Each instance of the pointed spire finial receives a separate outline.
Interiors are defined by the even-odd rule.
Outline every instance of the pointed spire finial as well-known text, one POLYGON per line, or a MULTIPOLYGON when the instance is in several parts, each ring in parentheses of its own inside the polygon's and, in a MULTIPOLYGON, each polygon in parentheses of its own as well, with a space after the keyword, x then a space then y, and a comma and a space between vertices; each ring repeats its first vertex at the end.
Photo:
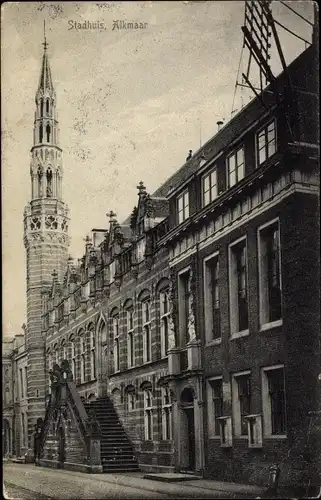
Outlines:
POLYGON ((45 52, 48 46, 48 44, 46 38, 46 30, 45 19, 44 22, 44 41, 43 43, 45 52))

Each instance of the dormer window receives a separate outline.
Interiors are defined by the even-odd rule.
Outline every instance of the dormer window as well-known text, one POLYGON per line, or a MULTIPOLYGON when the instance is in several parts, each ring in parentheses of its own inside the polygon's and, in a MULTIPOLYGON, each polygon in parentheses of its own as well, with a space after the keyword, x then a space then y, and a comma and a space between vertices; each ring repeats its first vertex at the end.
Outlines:
POLYGON ((189 216, 189 195, 188 190, 185 190, 177 199, 178 222, 180 224, 186 220, 189 216))
POLYGON ((243 146, 237 150, 230 155, 227 159, 228 186, 231 187, 244 178, 245 173, 244 162, 244 150, 243 146))
POLYGON ((272 156, 276 151, 276 133, 275 120, 273 120, 258 133, 256 137, 257 164, 258 166, 262 164, 265 160, 272 156))
POLYGON ((204 207, 210 203, 216 198, 218 194, 217 183, 217 172, 216 168, 214 168, 208 173, 203 176, 202 181, 202 203, 203 207, 204 207))

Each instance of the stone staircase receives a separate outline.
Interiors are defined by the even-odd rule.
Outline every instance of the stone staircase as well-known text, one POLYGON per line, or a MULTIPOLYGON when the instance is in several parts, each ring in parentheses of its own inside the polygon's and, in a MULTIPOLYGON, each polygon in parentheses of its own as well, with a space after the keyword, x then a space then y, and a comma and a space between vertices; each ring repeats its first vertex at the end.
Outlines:
POLYGON ((107 397, 100 397, 95 401, 84 405, 87 412, 94 410, 96 417, 101 429, 101 463, 103 467, 103 472, 108 473, 113 473, 139 471, 138 464, 133 449, 132 445, 124 430, 111 400, 107 397))

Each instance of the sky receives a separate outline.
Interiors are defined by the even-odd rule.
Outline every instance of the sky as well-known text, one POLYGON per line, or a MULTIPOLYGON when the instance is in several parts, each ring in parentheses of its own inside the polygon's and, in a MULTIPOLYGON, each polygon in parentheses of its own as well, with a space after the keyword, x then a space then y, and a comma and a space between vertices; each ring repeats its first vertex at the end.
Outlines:
MULTIPOLYGON (((49 57, 56 94, 64 169, 63 196, 70 209, 70 255, 76 259, 83 255, 84 239, 92 228, 108 228, 107 212, 114 210, 120 223, 128 216, 137 202, 137 184, 142 180, 150 194, 183 164, 190 148, 195 151, 217 132, 217 120, 230 121, 243 38, 241 27, 244 17, 244 1, 198 1, 165 2, 5 2, 1 9, 2 55, 1 59, 2 131, 2 245, 3 333, 6 337, 20 333, 22 323, 26 322, 26 260, 23 242, 23 211, 32 196, 29 169, 35 107, 34 99, 38 84, 43 48, 43 22, 45 18, 49 57), (148 23, 146 28, 137 30, 113 29, 113 21, 148 23), (74 24, 85 23, 104 23, 104 29, 75 29, 74 24)), ((279 2, 272 2, 272 12, 276 19, 307 40, 311 41, 311 27, 279 2)), ((304 42, 277 28, 287 64, 306 48, 304 42)), ((313 21, 313 2, 286 2, 308 20, 313 21)), ((239 110, 252 97, 248 91, 238 86, 234 101, 234 109, 239 110)), ((271 65, 276 74, 280 71, 280 63, 273 45, 271 65)), ((246 68, 247 54, 244 49, 240 68, 246 68)))

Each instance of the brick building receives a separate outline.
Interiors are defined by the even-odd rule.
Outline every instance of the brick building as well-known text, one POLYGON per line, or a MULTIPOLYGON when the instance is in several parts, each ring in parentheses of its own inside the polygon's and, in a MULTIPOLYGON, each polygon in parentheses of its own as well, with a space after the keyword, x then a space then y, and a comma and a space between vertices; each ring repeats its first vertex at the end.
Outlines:
POLYGON ((25 345, 25 334, 19 334, 12 338, 4 338, 2 342, 2 355, 3 405, 2 403, 3 413, 2 436, 3 456, 19 456, 23 455, 27 452, 28 448, 27 414, 28 410, 27 393, 27 357, 25 345))
MULTIPOLYGON (((30 297, 30 320, 28 356, 34 355, 40 370, 28 375, 28 401, 33 407, 29 420, 29 435, 37 407, 45 415, 44 397, 49 400, 50 387, 49 371, 68 359, 71 370, 68 397, 73 401, 59 418, 48 406, 46 413, 45 460, 53 460, 59 451, 56 425, 58 419, 66 428, 68 461, 81 464, 87 460, 79 440, 88 410, 95 407, 101 417, 105 412, 104 431, 101 453, 109 472, 119 450, 134 454, 142 470, 167 471, 189 470, 213 479, 267 484, 270 465, 279 464, 281 484, 320 484, 320 453, 316 446, 320 405, 319 261, 319 175, 317 70, 318 64, 316 47, 312 44, 277 79, 277 89, 286 89, 289 74, 294 92, 289 100, 278 101, 270 86, 264 92, 265 108, 256 97, 222 128, 153 194, 149 194, 141 181, 138 187, 138 202, 130 217, 120 225, 112 211, 107 229, 94 229, 87 239, 83 257, 76 262, 71 258, 67 261, 67 209, 61 198, 60 148, 54 142, 48 152, 54 156, 55 180, 45 192, 42 181, 52 183, 53 176, 36 171, 38 149, 46 157, 46 147, 39 143, 33 150, 32 173, 34 198, 26 218, 25 238, 28 254, 28 293, 30 297), (108 434, 119 430, 119 421, 134 450, 119 435, 114 442, 108 434), (44 256, 41 269, 32 255, 32 249, 44 256)), ((45 56, 41 80, 54 100, 48 62, 45 56)), ((37 141, 43 112, 50 113, 39 100, 35 137, 37 141)))

